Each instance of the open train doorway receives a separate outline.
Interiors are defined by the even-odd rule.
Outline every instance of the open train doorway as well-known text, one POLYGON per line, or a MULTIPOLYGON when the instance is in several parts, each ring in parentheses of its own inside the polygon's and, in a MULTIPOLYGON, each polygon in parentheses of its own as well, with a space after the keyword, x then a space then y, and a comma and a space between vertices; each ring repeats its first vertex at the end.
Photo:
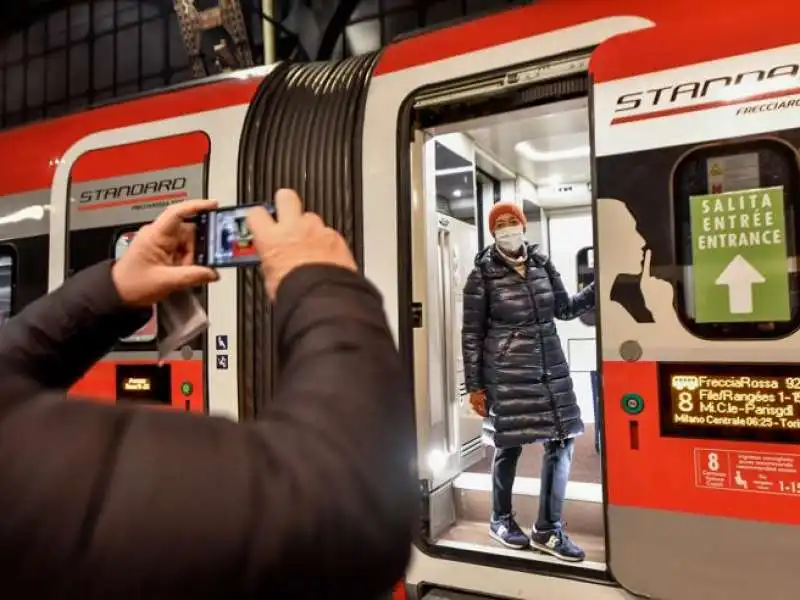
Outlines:
MULTIPOLYGON (((495 243, 488 215, 496 203, 513 203, 525 217, 525 241, 531 251, 549 257, 570 295, 576 295, 593 282, 594 268, 590 133, 588 97, 576 89, 526 107, 472 117, 462 104, 448 123, 446 106, 438 106, 429 126, 422 110, 412 146, 412 184, 417 200, 412 215, 414 298, 421 310, 421 325, 415 333, 415 370, 420 473, 426 504, 425 542, 446 553, 479 552, 485 556, 562 565, 565 557, 535 548, 514 549, 492 534, 490 523, 498 497, 497 460, 483 419, 470 408, 468 370, 462 350, 462 328, 469 327, 464 314, 464 287, 477 261, 495 243)), ((574 438, 561 520, 571 540, 586 552, 584 561, 568 561, 583 569, 606 572, 596 322, 593 308, 556 323, 557 334, 585 431, 574 438)), ((546 452, 544 443, 524 443, 517 462, 511 500, 516 522, 528 536, 541 513, 557 499, 552 484, 553 451, 546 452)), ((528 365, 517 365, 513 368, 537 367, 533 354, 528 365)))

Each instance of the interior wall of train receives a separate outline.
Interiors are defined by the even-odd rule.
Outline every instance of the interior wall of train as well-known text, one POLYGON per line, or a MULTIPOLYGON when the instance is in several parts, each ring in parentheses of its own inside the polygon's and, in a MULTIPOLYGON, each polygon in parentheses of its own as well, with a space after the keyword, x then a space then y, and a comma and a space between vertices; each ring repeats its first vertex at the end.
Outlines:
MULTIPOLYGON (((593 221, 591 205, 591 169, 588 100, 582 97, 420 131, 411 156, 420 170, 417 180, 428 215, 435 215, 435 222, 426 226, 428 257, 415 254, 415 274, 419 260, 426 260, 426 297, 433 313, 427 313, 428 348, 424 351, 415 343, 415 363, 427 362, 429 385, 427 410, 418 411, 419 469, 428 493, 427 542, 443 549, 459 549, 531 560, 557 561, 543 554, 505 548, 489 537, 492 450, 481 441, 481 419, 471 409, 464 381, 461 341, 463 287, 479 251, 495 242, 488 227, 488 213, 496 202, 512 202, 521 207, 527 219, 526 240, 551 257, 569 292, 574 294, 593 281, 593 221)), ((569 365, 586 433, 577 439, 568 487, 565 514, 568 534, 588 553, 582 567, 605 571, 604 525, 598 400, 596 327, 594 311, 572 321, 557 321, 557 329, 569 365)), ((513 490, 514 507, 519 525, 530 532, 538 509, 543 452, 541 443, 524 446, 513 490)))

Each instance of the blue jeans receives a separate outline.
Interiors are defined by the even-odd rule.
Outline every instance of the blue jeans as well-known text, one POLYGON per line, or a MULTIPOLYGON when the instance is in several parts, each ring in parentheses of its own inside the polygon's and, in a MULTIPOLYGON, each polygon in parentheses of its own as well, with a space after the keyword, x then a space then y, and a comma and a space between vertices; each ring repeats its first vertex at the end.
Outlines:
MULTIPOLYGON (((538 531, 549 531, 562 528, 562 513, 574 449, 574 437, 562 441, 545 441, 541 473, 541 484, 538 517, 534 527, 538 531)), ((495 448, 492 470, 492 483, 493 519, 512 513, 512 494, 518 461, 523 447, 495 448)))

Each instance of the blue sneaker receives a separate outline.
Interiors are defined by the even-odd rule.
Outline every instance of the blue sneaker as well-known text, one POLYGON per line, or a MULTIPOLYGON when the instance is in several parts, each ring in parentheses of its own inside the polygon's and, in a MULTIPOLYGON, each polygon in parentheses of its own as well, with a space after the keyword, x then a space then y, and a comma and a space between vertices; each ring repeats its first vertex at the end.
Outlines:
POLYGON ((562 560, 572 562, 579 562, 585 560, 585 553, 581 548, 571 541, 567 535, 560 529, 541 532, 532 531, 531 538, 531 547, 537 550, 551 555, 562 560))
POLYGON ((508 514, 492 520, 490 523, 490 536, 495 540, 507 547, 522 550, 526 549, 530 546, 530 541, 528 537, 519 526, 515 519, 513 514, 508 514))

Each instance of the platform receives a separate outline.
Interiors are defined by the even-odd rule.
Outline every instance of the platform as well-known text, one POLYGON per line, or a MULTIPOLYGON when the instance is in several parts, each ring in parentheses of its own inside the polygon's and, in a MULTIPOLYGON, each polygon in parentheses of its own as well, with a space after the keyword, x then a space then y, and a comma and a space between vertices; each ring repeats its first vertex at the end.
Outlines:
MULTIPOLYGON (((587 557, 581 566, 594 570, 605 571, 606 565, 603 495, 601 481, 601 460, 594 447, 594 425, 587 425, 586 434, 577 438, 564 513, 565 528, 572 539, 586 551, 587 557)), ((488 521, 491 510, 491 449, 487 449, 487 457, 474 465, 454 481, 457 523, 438 538, 437 544, 472 550, 479 549, 483 552, 549 562, 562 562, 557 559, 534 551, 519 551, 506 548, 490 538, 488 532, 488 521)), ((532 527, 538 510, 542 451, 541 444, 532 444, 525 447, 518 466, 518 473, 515 482, 513 503, 519 525, 526 531, 532 527)))

